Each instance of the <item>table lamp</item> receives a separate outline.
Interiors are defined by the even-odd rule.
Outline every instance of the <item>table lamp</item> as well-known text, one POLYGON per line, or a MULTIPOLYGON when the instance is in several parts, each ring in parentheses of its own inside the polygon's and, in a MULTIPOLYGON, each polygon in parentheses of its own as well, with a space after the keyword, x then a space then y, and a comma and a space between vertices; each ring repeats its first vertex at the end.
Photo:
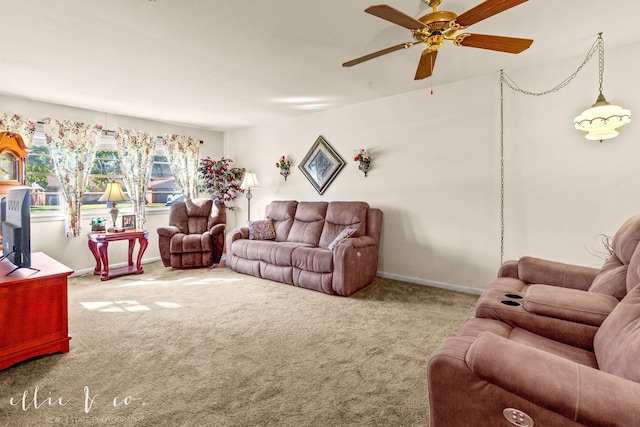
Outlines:
POLYGON ((102 196, 97 200, 103 202, 110 202, 111 204, 110 214, 112 219, 113 227, 109 228, 108 231, 122 231, 122 228, 118 228, 116 224, 119 211, 116 205, 117 202, 123 201, 127 200, 120 183, 115 181, 111 181, 107 186, 102 196))

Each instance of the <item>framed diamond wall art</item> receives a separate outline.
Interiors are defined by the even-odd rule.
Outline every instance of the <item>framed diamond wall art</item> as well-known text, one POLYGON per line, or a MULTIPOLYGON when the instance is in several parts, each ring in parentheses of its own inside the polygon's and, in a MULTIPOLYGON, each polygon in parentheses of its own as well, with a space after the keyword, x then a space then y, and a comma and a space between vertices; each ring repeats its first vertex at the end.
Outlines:
POLYGON ((341 170, 345 165, 344 161, 322 136, 319 136, 301 162, 298 167, 320 195, 322 195, 341 170))

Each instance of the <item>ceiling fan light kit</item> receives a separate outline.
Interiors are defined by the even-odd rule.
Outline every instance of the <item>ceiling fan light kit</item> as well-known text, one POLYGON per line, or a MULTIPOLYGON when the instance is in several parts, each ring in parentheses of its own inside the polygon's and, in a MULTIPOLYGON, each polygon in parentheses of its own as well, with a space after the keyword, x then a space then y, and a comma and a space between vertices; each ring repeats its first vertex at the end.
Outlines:
POLYGON ((432 75, 436 59, 436 55, 443 45, 445 40, 450 41, 456 46, 470 47, 516 54, 522 52, 532 44, 534 40, 499 36, 466 33, 462 31, 473 24, 525 2, 526 0, 487 0, 460 15, 450 11, 442 11, 436 10, 443 0, 422 0, 433 8, 432 12, 416 19, 385 4, 370 6, 364 10, 368 13, 410 30, 414 41, 402 43, 355 59, 344 63, 343 67, 349 67, 401 49, 405 49, 416 44, 421 44, 423 48, 414 80, 423 79, 432 75))

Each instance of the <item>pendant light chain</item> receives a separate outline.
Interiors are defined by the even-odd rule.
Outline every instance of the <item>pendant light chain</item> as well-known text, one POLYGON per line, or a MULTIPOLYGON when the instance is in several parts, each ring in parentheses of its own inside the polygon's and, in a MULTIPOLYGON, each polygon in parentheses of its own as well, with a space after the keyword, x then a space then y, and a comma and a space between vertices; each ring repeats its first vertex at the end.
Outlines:
POLYGON ((540 96, 545 95, 559 91, 570 83, 592 58, 596 51, 599 53, 599 64, 600 88, 602 92, 602 85, 604 66, 604 46, 601 32, 596 40, 584 60, 576 70, 576 71, 569 76, 558 85, 548 90, 541 92, 532 92, 521 89, 508 75, 501 71, 501 82, 504 82, 508 87, 517 92, 532 96, 540 96))
POLYGON ((599 93, 602 94, 603 92, 603 85, 604 63, 604 42, 602 38, 602 33, 599 33, 598 39, 597 41, 598 45, 599 59, 599 93))
POLYGON ((505 185, 504 162, 504 86, 504 73, 501 69, 500 90, 500 224, 501 228, 500 245, 500 264, 503 264, 504 252, 505 219, 504 206, 505 197, 504 199, 505 185))
POLYGON ((501 229, 500 244, 500 265, 504 262, 505 214, 505 179, 504 156, 504 85, 517 92, 532 96, 541 96, 556 92, 562 89, 569 84, 592 58, 597 51, 599 55, 599 77, 600 93, 602 93, 604 66, 604 44, 601 32, 588 52, 584 60, 576 70, 576 71, 569 76, 556 86, 548 90, 540 92, 527 91, 522 89, 502 70, 500 70, 500 225, 501 229))

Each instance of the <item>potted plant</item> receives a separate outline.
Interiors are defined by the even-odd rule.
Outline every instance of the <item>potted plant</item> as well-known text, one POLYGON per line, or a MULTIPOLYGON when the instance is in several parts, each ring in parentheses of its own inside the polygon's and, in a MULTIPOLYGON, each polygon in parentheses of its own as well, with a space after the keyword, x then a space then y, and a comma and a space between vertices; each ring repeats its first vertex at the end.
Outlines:
MULTIPOLYGON (((244 193, 240 186, 245 170, 244 168, 238 168, 230 166, 233 160, 222 157, 220 160, 212 160, 209 156, 205 159, 201 159, 199 163, 198 172, 200 183, 198 186, 199 191, 205 192, 213 195, 213 199, 226 203, 232 201, 237 197, 238 193, 244 193)), ((228 208, 233 210, 233 207, 228 208)))

